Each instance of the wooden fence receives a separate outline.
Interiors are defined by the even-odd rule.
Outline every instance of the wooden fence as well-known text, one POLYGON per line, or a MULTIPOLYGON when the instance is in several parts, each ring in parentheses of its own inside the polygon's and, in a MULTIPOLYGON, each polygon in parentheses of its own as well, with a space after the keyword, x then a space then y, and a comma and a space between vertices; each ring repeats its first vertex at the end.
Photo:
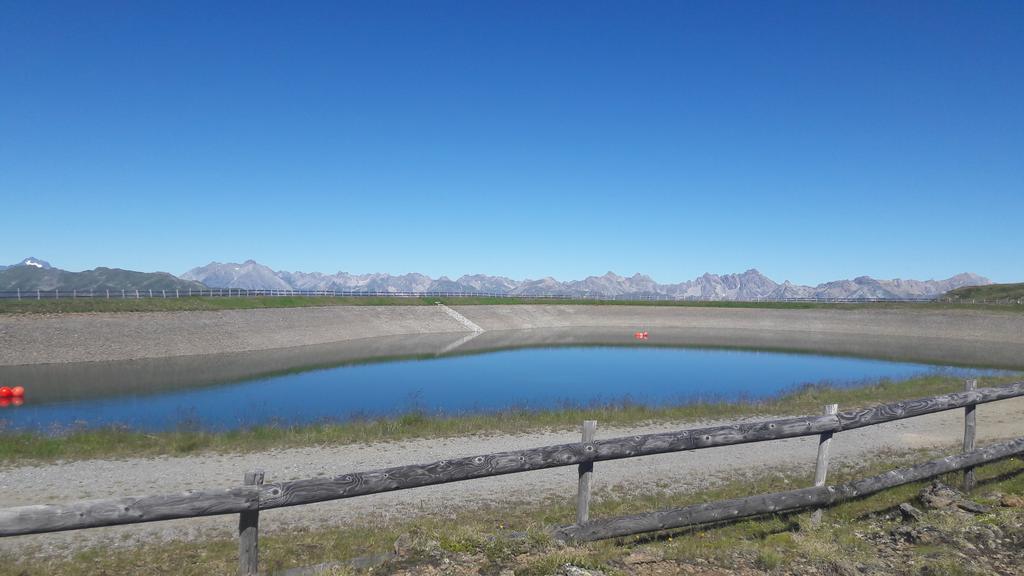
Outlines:
POLYGON ((83 501, 60 505, 37 505, 0 509, 0 537, 226 514, 239 514, 240 574, 257 574, 259 511, 522 472, 575 465, 579 467, 577 523, 554 530, 558 538, 593 540, 799 509, 816 508, 958 470, 968 470, 968 488, 973 482, 972 467, 1024 453, 1024 438, 974 449, 975 405, 1024 396, 1024 381, 998 387, 976 389, 975 381, 967 381, 966 391, 840 412, 833 405, 827 406, 824 414, 598 440, 593 439, 597 422, 584 423, 582 442, 467 457, 322 478, 265 483, 262 471, 246 472, 243 486, 209 490, 191 490, 175 494, 83 501), (814 487, 616 518, 593 520, 589 518, 590 484, 595 462, 805 436, 820 437, 814 487), (825 485, 830 444, 834 433, 959 408, 965 408, 964 451, 960 454, 841 485, 825 485))

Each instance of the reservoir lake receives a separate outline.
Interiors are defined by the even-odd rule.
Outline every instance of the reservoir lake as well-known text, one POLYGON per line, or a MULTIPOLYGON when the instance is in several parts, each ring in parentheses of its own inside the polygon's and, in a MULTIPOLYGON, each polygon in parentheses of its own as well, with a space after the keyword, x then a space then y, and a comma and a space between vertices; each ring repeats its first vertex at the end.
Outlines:
MULTIPOLYGON (((0 429, 59 433, 82 428, 121 426, 143 431, 161 431, 185 428, 224 430, 268 424, 288 425, 359 418, 389 417, 411 412, 452 415, 517 408, 529 410, 626 402, 660 406, 707 400, 755 400, 773 397, 807 384, 828 384, 841 387, 862 385, 884 379, 903 379, 928 374, 981 375, 997 371, 851 357, 767 351, 694 348, 598 346, 565 346, 548 348, 524 348, 463 355, 381 361, 292 370, 285 373, 193 387, 147 390, 146 381, 134 382, 130 392, 91 397, 33 399, 31 386, 22 405, 7 403, 0 408, 0 429)), ((15 386, 14 376, 0 369, 0 385, 15 386)), ((64 375, 60 387, 76 387, 73 376, 64 375)))

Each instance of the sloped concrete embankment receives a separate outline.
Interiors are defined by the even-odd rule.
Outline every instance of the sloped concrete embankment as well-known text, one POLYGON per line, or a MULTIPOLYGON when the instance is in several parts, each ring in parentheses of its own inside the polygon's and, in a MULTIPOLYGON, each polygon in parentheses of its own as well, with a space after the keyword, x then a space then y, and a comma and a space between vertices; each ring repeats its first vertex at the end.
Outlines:
MULTIPOLYGON (((838 341, 853 354, 875 355, 911 341, 926 361, 987 364, 1004 367, 1024 367, 1024 314, 960 310, 898 309, 818 309, 800 310, 675 307, 556 305, 453 306, 456 316, 439 306, 366 306, 185 312, 54 315, 50 316, 12 315, 0 318, 0 366, 141 359, 258 351, 346 342, 375 337, 448 333, 495 332, 535 333, 526 340, 539 340, 551 344, 613 340, 638 328, 651 329, 654 343, 691 345, 704 344, 808 349, 816 342, 838 341), (963 358, 948 359, 946 351, 969 350, 963 358), (702 341, 713 336, 721 341, 702 341)), ((503 338, 477 338, 469 344, 497 343, 503 338)))

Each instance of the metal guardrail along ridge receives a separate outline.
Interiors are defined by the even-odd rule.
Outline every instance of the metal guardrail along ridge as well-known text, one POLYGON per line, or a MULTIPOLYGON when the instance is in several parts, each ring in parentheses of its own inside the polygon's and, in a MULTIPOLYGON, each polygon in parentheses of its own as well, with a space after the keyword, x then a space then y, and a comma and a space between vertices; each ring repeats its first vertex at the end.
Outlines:
POLYGON ((212 297, 334 297, 463 298, 567 300, 584 300, 634 302, 708 302, 783 303, 939 303, 1017 305, 1024 305, 1024 298, 984 299, 959 299, 940 296, 898 298, 846 298, 814 297, 792 298, 749 298, 729 300, 671 296, 667 295, 633 296, 627 295, 611 296, 595 294, 518 294, 483 292, 447 292, 328 290, 259 290, 226 288, 222 289, 190 290, 175 289, 165 290, 63 290, 22 290, 0 291, 0 299, 19 300, 104 299, 116 300, 128 299, 212 297))

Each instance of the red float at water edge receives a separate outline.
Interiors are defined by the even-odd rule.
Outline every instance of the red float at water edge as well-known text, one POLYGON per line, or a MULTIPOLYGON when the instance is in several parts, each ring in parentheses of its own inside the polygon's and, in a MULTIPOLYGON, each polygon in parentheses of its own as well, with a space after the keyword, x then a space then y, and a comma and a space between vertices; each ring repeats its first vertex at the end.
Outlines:
POLYGON ((24 395, 25 391, 23 387, 19 386, 12 387, 2 386, 0 389, 0 408, 5 408, 13 404, 15 406, 20 406, 24 404, 24 395))

